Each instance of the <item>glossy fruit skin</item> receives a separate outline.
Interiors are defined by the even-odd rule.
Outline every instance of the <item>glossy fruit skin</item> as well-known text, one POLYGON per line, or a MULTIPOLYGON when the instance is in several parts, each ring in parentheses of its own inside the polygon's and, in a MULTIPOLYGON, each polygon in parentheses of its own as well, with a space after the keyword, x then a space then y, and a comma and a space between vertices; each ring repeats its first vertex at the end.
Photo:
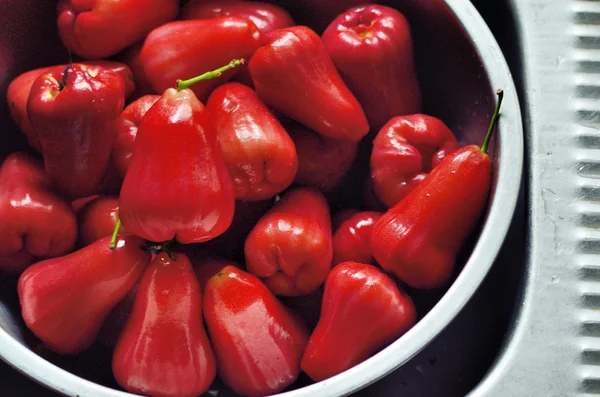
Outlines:
POLYGON ((125 107, 118 120, 117 130, 111 154, 113 163, 119 176, 124 178, 130 163, 136 136, 141 120, 148 110, 160 99, 161 95, 145 95, 135 100, 125 107))
POLYGON ((54 67, 44 67, 25 72, 13 79, 9 85, 6 94, 6 100, 8 104, 11 117, 20 130, 25 136, 30 146, 37 151, 41 152, 41 146, 33 131, 28 119, 27 110, 27 100, 33 84, 36 79, 42 74, 52 70, 54 67))
POLYGON ((374 258, 383 269, 392 273, 411 287, 427 289, 440 288, 447 284, 451 279, 457 253, 481 217, 489 196, 491 181, 491 161, 489 156, 481 151, 477 145, 470 145, 459 149, 446 157, 429 174, 424 180, 401 201, 382 215, 373 227, 371 238, 371 246, 374 258))
MULTIPOLYGON (((103 70, 110 70, 119 76, 122 80, 124 85, 126 99, 135 89, 135 83, 131 69, 125 63, 109 60, 95 60, 91 61, 85 61, 77 62, 76 65, 80 66, 83 70, 90 71, 92 74, 99 73, 103 70)), ((56 68, 61 72, 63 71, 66 65, 60 65, 56 68)))
POLYGON ((60 354, 73 354, 83 351, 93 343, 105 319, 114 306, 118 304, 135 285, 150 260, 150 254, 140 249, 143 241, 133 236, 120 236, 114 251, 109 248, 111 237, 100 239, 90 245, 68 255, 38 262, 25 270, 19 278, 18 291, 24 321, 30 330, 51 350, 60 354))
POLYGON ((295 178, 298 167, 298 160, 294 143, 284 128, 251 88, 238 83, 227 83, 217 88, 210 96, 206 105, 216 128, 220 147, 234 185, 236 200, 265 200, 273 197, 287 188, 295 178))
MULTIPOLYGON (((234 59, 242 59, 248 61, 261 44, 261 35, 259 30, 250 20, 235 16, 226 16, 205 20, 196 20, 176 21, 165 24, 152 31, 145 40, 140 55, 140 60, 146 76, 152 87, 157 92, 162 92, 170 87, 174 87, 178 79, 185 80, 215 69, 227 64, 234 59)), ((214 88, 230 79, 237 71, 235 69, 224 72, 220 78, 200 82, 190 87, 200 100, 205 100, 214 88)))
POLYGON ((43 170, 41 163, 26 153, 16 152, 7 157, 0 168, 0 237, 3 241, 0 245, 0 272, 19 273, 37 260, 65 255, 74 248, 77 235, 77 227, 75 214, 68 202, 58 195, 43 170))
MULTIPOLYGON (((12 119, 26 137, 30 146, 38 152, 42 151, 41 145, 34 133, 29 121, 27 111, 27 103, 31 88, 35 80, 42 74, 54 71, 62 73, 66 65, 58 65, 35 69, 23 73, 12 80, 6 92, 6 97, 12 119)), ((102 60, 100 61, 79 62, 77 63, 91 69, 95 69, 99 67, 111 70, 121 76, 125 85, 125 95, 126 97, 132 93, 135 88, 132 72, 127 65, 119 62, 102 60)))
POLYGON ((369 132, 369 126, 362 109, 359 103, 340 77, 319 36, 309 28, 304 26, 295 26, 277 30, 266 35, 264 45, 256 51, 249 64, 249 68, 256 92, 265 103, 290 118, 329 138, 357 142, 369 132))
POLYGON ((392 279, 374 266, 355 262, 343 262, 333 268, 325 285, 320 319, 310 338, 302 359, 301 368, 315 381, 321 381, 338 374, 358 364, 408 331, 416 323, 416 313, 414 305, 410 297, 400 290, 392 279))
POLYGON ((240 265, 229 259, 224 258, 214 254, 209 251, 199 248, 195 249, 184 250, 189 259, 202 289, 204 289, 208 281, 226 267, 229 266, 240 268, 240 265))
POLYGON ((296 185, 314 187, 324 192, 331 191, 337 187, 348 173, 357 155, 358 143, 331 139, 318 134, 300 124, 286 119, 284 125, 295 145, 298 158, 298 169, 294 181, 296 185))
POLYGON ((235 200, 232 182, 220 151, 215 130, 209 113, 190 89, 180 90, 168 89, 156 103, 147 112, 140 123, 132 156, 120 193, 120 215, 123 226, 129 232, 151 241, 160 242, 175 238, 183 244, 207 241, 223 233, 230 226, 233 217, 235 200))
POLYGON ((437 166, 446 156, 459 149, 460 145, 451 131, 442 121, 435 117, 422 114, 394 117, 381 129, 374 139, 370 162, 370 169, 373 189, 378 199, 389 208, 393 206, 401 200, 423 180, 431 170, 437 166))
POLYGON ((371 251, 371 234, 373 226, 382 214, 382 213, 370 211, 364 211, 355 214, 343 222, 335 232, 333 236, 333 260, 332 265, 336 265, 343 262, 351 261, 368 264, 373 263, 373 257, 371 251))
MULTIPOLYGON (((261 33, 261 37, 274 30, 296 25, 291 16, 285 9, 274 4, 254 1, 245 1, 231 0, 221 1, 191 0, 186 3, 182 9, 181 15, 181 19, 185 20, 198 19, 207 19, 224 16, 235 16, 245 18, 253 22, 261 33)), ((233 80, 253 88, 252 80, 246 64, 238 68, 232 79, 233 80)))
POLYGON ((359 101, 365 113, 372 131, 377 131, 394 116, 407 115, 421 112, 421 94, 414 63, 412 35, 408 21, 399 11, 390 7, 371 4, 353 8, 343 13, 333 20, 322 36, 323 42, 327 50, 344 81, 359 101))
MULTIPOLYGON (((79 242, 81 246, 86 246, 101 238, 112 235, 119 218, 119 201, 118 197, 112 196, 101 196, 92 200, 77 212, 79 242)), ((122 235, 126 231, 121 227, 119 231, 122 235)))
POLYGON ((131 315, 114 351, 112 364, 113 372, 118 383, 129 392, 157 397, 195 397, 205 392, 213 381, 216 373, 215 358, 202 321, 202 292, 189 260, 184 254, 174 253, 173 260, 164 252, 155 257, 140 279, 131 315))
POLYGON ((314 292, 325 280, 331 268, 332 254, 332 240, 331 223, 328 205, 322 193, 313 188, 296 188, 286 193, 258 222, 247 237, 245 244, 246 265, 249 272, 261 278, 276 295, 297 296, 314 292))
POLYGON ((249 397, 269 395, 279 392, 294 382, 300 373, 300 360, 309 336, 306 328, 271 292, 260 280, 251 274, 232 266, 228 266, 208 281, 204 293, 204 315, 217 359, 219 375, 222 380, 237 393, 249 397))
POLYGON ((55 70, 41 75, 34 81, 27 103, 27 112, 30 124, 41 145, 46 173, 68 198, 73 199, 88 196, 98 192, 100 185, 109 165, 111 149, 116 131, 117 120, 123 108, 125 87, 122 78, 114 72, 103 68, 74 64, 67 71, 64 88, 59 83, 63 78, 63 73, 55 70))
POLYGON ((265 3, 256 1, 220 1, 190 0, 184 6, 181 11, 180 20, 209 19, 224 16, 237 16, 246 18, 253 22, 263 35, 274 30, 289 27, 295 24, 290 14, 284 9, 274 4, 265 3))
POLYGON ((65 46, 72 52, 86 59, 96 59, 105 58, 115 54, 142 39, 153 29, 176 18, 179 11, 179 0, 173 0, 59 0, 57 4, 57 17, 58 32, 65 46))

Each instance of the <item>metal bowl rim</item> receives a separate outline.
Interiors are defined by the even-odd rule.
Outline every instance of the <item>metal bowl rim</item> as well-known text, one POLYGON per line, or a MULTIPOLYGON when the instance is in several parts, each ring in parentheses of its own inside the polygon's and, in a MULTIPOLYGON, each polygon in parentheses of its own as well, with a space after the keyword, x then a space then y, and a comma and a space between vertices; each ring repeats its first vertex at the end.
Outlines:
MULTIPOLYGON (((523 159, 523 135, 521 115, 515 86, 506 61, 494 37, 484 21, 469 0, 444 0, 473 42, 488 75, 492 87, 505 89, 505 97, 501 119, 496 139, 501 155, 498 161, 498 177, 495 192, 490 205, 488 216, 476 245, 464 268, 439 302, 409 331, 395 342, 364 362, 334 377, 302 388, 276 395, 280 397, 331 397, 348 395, 382 378, 406 362, 431 342, 453 319, 476 291, 491 267, 504 241, 515 210, 521 182, 523 159)), ((131 397, 133 394, 112 389, 81 378, 45 360, 17 341, 0 327, 0 354, 2 359, 27 376, 48 388, 69 396, 84 395, 90 397, 131 397)))

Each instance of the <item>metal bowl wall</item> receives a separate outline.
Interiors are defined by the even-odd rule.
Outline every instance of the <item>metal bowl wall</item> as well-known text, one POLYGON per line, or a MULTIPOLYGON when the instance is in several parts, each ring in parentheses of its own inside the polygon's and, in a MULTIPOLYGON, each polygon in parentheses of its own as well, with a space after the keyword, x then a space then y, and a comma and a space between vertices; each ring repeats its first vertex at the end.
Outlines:
MULTIPOLYGON (((329 397, 347 395, 381 378, 403 364, 433 340, 456 315, 477 289, 493 263, 508 230, 520 187, 523 158, 522 123, 517 96, 510 72, 497 43, 482 19, 468 0, 387 1, 404 13, 411 23, 415 43, 416 61, 423 93, 425 112, 441 118, 457 136, 461 144, 482 142, 494 106, 496 88, 504 88, 505 96, 501 119, 492 149, 494 161, 492 191, 488 207, 480 228, 465 251, 454 281, 441 298, 420 320, 415 327, 395 342, 358 366, 327 380, 283 393, 284 397, 329 397)), ((7 26, 0 35, 0 97, 0 124, 10 136, 0 147, 0 159, 23 144, 9 118, 4 93, 9 82, 18 74, 31 68, 64 60, 54 30, 53 4, 41 5, 33 0, 21 1, 7 0, 0 2, 0 26, 7 26), (41 41, 42 45, 31 44, 41 41)), ((132 396, 102 384, 115 385, 93 376, 76 376, 73 365, 38 355, 36 341, 25 328, 21 319, 15 289, 15 278, 0 276, 0 357, 31 378, 60 393, 71 396, 102 397, 132 396)), ((231 395, 227 390, 219 396, 231 395)))

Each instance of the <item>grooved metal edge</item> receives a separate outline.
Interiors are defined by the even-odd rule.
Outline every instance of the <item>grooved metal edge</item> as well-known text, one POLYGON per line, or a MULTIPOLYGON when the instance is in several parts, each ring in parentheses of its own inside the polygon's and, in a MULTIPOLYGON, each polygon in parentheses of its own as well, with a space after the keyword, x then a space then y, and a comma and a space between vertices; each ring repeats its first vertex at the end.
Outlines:
POLYGON ((600 1, 575 1, 572 7, 574 24, 573 31, 574 37, 575 99, 573 103, 576 116, 576 152, 579 162, 577 183, 587 188, 578 191, 576 205, 579 216, 577 230, 579 240, 576 264, 580 280, 580 308, 577 312, 579 323, 579 343, 581 358, 581 367, 577 374, 579 383, 578 391, 583 396, 600 395, 600 310, 600 251, 600 71, 600 1))
POLYGON ((525 78, 525 104, 528 157, 529 161, 529 218, 528 265, 524 294, 513 329, 501 356, 490 373, 470 396, 600 396, 600 0, 511 0, 514 13, 519 22, 525 78))

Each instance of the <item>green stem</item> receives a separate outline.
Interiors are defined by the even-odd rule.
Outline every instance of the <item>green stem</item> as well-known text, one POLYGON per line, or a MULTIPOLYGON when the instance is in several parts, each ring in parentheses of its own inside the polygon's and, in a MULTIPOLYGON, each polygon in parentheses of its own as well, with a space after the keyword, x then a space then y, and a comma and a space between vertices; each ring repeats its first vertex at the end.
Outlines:
POLYGON ((109 248, 114 251, 116 247, 117 238, 118 232, 121 226, 121 221, 119 218, 113 231, 113 232, 109 248))
POLYGON ((176 85, 177 90, 180 91, 187 88, 192 85, 198 82, 212 79, 220 77, 222 73, 239 66, 244 64, 244 58, 232 60, 229 64, 215 70, 207 72, 203 74, 187 80, 177 80, 176 85))
POLYGON ((489 143, 494 129, 498 121, 500 113, 500 109, 502 102, 504 93, 502 89, 498 89, 496 93, 498 98, 495 109, 485 138, 481 148, 481 152, 487 154, 488 150, 489 143))

